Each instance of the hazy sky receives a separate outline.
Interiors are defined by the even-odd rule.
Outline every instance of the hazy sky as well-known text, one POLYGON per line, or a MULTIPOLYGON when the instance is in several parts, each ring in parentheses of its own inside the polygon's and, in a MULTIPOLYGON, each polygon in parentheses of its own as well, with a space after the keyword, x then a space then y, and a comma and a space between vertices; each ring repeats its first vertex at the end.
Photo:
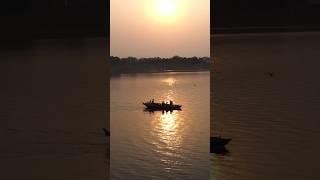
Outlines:
POLYGON ((111 44, 110 48, 112 56, 126 57, 130 56, 139 57, 171 57, 175 55, 187 57, 196 56, 210 56, 210 0, 111 0, 110 13, 110 34, 111 44))

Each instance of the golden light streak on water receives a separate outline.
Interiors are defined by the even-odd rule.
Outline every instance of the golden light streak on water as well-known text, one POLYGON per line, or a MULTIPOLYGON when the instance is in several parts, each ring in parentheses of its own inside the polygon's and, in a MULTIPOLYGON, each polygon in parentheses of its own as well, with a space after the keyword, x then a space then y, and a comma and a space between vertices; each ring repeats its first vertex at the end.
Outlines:
POLYGON ((161 80, 163 82, 168 84, 168 86, 172 86, 176 83, 176 79, 171 77, 161 80))

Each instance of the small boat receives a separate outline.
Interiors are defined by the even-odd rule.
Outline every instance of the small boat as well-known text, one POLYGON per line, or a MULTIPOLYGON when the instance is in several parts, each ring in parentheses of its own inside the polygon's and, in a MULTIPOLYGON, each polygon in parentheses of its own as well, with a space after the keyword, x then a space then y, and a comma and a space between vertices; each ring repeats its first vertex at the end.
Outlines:
POLYGON ((174 104, 173 104, 171 100, 170 104, 164 103, 158 103, 151 101, 149 102, 143 102, 143 105, 145 105, 147 110, 156 111, 166 111, 181 110, 182 105, 174 104))
POLYGON ((210 147, 223 147, 231 141, 232 140, 228 138, 214 137, 210 137, 210 147))
POLYGON ((229 143, 232 140, 228 138, 214 137, 210 137, 210 153, 223 154, 227 154, 229 152, 225 147, 225 145, 229 143))

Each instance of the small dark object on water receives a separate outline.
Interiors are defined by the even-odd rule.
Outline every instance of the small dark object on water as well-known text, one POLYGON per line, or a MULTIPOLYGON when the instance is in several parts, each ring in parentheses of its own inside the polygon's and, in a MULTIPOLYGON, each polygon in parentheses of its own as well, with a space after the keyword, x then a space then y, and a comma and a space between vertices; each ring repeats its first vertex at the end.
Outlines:
POLYGON ((152 100, 153 101, 147 102, 143 102, 143 105, 145 105, 147 110, 158 111, 168 111, 177 110, 181 110, 182 105, 173 104, 173 101, 170 101, 170 105, 169 103, 164 103, 164 101, 161 103, 157 103, 152 100))
POLYGON ((273 73, 271 72, 270 72, 267 74, 271 77, 273 77, 273 73))
POLYGON ((110 136, 110 132, 105 128, 102 128, 103 132, 104 130, 105 136, 110 136))
POLYGON ((210 153, 215 153, 215 151, 220 151, 218 152, 225 150, 225 145, 229 143, 232 140, 228 138, 214 137, 210 137, 210 153))

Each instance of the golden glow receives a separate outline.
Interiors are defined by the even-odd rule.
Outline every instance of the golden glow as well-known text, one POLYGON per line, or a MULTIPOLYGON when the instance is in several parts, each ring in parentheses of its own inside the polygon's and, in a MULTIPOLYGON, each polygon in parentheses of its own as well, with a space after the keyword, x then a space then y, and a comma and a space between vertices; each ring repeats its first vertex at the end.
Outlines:
MULTIPOLYGON (((181 147, 182 140, 184 127, 184 119, 181 115, 180 117, 180 112, 176 111, 171 111, 165 112, 157 112, 154 120, 152 124, 154 130, 156 142, 155 140, 154 144, 155 144, 157 148, 157 152, 166 156, 171 156, 175 155, 176 156, 178 154, 169 154, 168 150, 172 153, 174 152, 181 147)), ((163 94, 162 99, 163 99, 167 102, 170 100, 174 100, 175 95, 174 94, 173 90, 168 90, 168 92, 163 94)), ((163 80, 165 82, 170 84, 175 82, 176 79, 172 78, 168 78, 163 80)), ((165 158, 161 160, 165 160, 165 158)))
POLYGON ((176 79, 174 78, 169 77, 169 78, 162 80, 162 82, 166 83, 170 86, 172 86, 176 83, 176 79))
POLYGON ((210 0, 110 0, 110 53, 112 56, 127 57, 164 57, 168 58, 176 55, 184 57, 190 57, 197 56, 199 57, 210 56, 210 0))
POLYGON ((167 112, 169 113, 165 113, 161 114, 160 118, 161 128, 163 131, 163 135, 170 137, 170 136, 175 134, 176 132, 177 123, 176 125, 177 115, 174 113, 167 112))
POLYGON ((168 23, 177 22, 177 18, 181 15, 181 12, 178 11, 178 6, 180 6, 182 4, 178 1, 180 0, 152 0, 151 9, 149 5, 149 11, 153 20, 153 21, 157 21, 163 23, 168 23))
POLYGON ((176 1, 174 0, 157 0, 156 4, 156 8, 157 12, 160 16, 166 16, 166 17, 170 16, 174 16, 176 13, 176 1))
POLYGON ((179 114, 174 111, 175 112, 165 112, 161 114, 158 121, 156 125, 156 128, 158 132, 158 134, 159 140, 164 144, 159 144, 158 146, 161 150, 161 146, 173 150, 177 149, 180 146, 181 142, 181 136, 180 131, 181 127, 181 119, 179 119, 178 115, 179 114))
POLYGON ((165 169, 169 170, 168 171, 178 163, 179 163, 177 159, 172 159, 172 157, 182 157, 180 150, 183 142, 183 135, 184 123, 183 125, 184 120, 181 118, 177 112, 173 111, 174 112, 165 112, 161 113, 159 112, 153 122, 153 126, 155 134, 155 140, 153 143, 156 147, 155 151, 156 149, 157 154, 160 154, 160 161, 165 165, 165 169))

